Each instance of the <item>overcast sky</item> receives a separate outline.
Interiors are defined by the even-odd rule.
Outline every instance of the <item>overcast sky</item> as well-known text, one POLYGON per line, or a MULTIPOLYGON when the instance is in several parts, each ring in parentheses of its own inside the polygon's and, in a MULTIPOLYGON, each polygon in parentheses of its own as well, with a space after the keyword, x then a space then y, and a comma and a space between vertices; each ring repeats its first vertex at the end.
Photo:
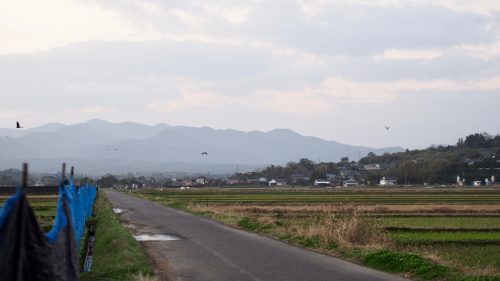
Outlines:
POLYGON ((243 0, 1 0, 0 5, 0 127, 11 127, 18 119, 28 128, 51 122, 76 123, 98 118, 116 122, 130 121, 153 125, 162 122, 166 124, 267 131, 276 128, 289 128, 299 133, 350 144, 378 147, 389 146, 423 148, 433 144, 453 144, 461 136, 477 132, 500 133, 500 1, 492 0, 243 0))

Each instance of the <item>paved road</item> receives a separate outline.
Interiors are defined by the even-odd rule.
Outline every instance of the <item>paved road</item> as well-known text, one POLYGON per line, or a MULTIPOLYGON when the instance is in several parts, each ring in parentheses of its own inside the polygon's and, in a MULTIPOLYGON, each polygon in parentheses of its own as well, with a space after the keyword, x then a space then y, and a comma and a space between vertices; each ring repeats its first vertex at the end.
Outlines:
POLYGON ((232 228, 212 220, 189 214, 133 197, 123 193, 107 190, 106 194, 113 207, 125 209, 121 216, 125 223, 137 227, 135 232, 155 234, 160 233, 174 235, 183 238, 178 241, 165 241, 145 242, 148 252, 163 275, 170 280, 203 281, 245 281, 250 280, 291 281, 362 280, 405 280, 405 279, 309 251, 261 236, 232 228))

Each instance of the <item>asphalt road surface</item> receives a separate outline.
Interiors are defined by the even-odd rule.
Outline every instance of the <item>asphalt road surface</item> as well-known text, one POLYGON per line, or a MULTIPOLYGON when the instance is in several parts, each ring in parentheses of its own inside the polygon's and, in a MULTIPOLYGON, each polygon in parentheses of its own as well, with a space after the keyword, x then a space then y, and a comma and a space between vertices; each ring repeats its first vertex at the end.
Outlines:
POLYGON ((171 235, 181 238, 176 241, 158 241, 142 242, 156 266, 162 280, 209 281, 245 281, 249 280, 290 281, 312 281, 347 280, 351 281, 364 280, 407 280, 400 277, 370 269, 331 257, 316 253, 265 237, 232 228, 212 220, 183 212, 147 201, 122 193, 110 190, 106 190, 107 197, 114 207, 122 209, 121 217, 125 224, 139 234, 164 234, 171 235))

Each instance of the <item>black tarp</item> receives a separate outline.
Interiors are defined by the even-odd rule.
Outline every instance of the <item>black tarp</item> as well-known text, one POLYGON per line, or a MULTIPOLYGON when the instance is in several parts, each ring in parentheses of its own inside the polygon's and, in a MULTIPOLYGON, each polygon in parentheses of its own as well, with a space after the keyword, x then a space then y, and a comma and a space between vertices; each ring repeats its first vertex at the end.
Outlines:
MULTIPOLYGON (((75 236, 73 230, 71 219, 66 219, 67 224, 58 231, 57 240, 52 246, 51 244, 53 259, 54 261, 55 273, 57 277, 56 280, 67 281, 79 280, 79 271, 78 250, 76 246, 75 236)), ((63 200, 63 211, 66 218, 70 218, 70 211, 64 199, 63 200)))
POLYGON ((28 202, 24 193, 19 190, 20 194, 16 194, 17 200, 10 201, 9 211, 0 226, 0 281, 75 281, 79 280, 78 250, 76 248, 76 243, 71 221, 70 211, 64 198, 60 198, 58 202, 58 211, 56 215, 57 226, 53 229, 58 238, 50 244, 39 226, 33 211, 28 202))
POLYGON ((0 276, 2 281, 43 281, 56 280, 55 270, 50 247, 46 241, 44 234, 41 230, 32 209, 29 205, 24 193, 21 193, 19 199, 15 201, 12 210, 1 227, 0 232, 0 276))

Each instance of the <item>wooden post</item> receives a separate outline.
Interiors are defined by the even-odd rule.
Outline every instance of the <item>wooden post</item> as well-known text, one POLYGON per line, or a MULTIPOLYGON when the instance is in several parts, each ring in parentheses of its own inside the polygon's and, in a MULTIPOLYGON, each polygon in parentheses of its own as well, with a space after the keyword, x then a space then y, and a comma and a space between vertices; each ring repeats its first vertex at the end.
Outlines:
POLYGON ((66 178, 66 163, 63 163, 62 166, 62 178, 63 184, 66 178))
MULTIPOLYGON (((23 280, 24 263, 23 262, 25 258, 26 254, 26 248, 21 245, 21 241, 25 239, 25 226, 23 221, 19 221, 17 226, 18 230, 19 239, 16 239, 15 246, 19 251, 18 254, 18 259, 17 261, 18 265, 16 274, 17 278, 16 280, 23 280)), ((23 163, 22 168, 22 185, 21 189, 22 195, 24 198, 28 183, 28 163, 23 163)), ((23 204, 27 204, 25 197, 24 200, 21 200, 19 208, 21 209, 21 213, 20 218, 24 220, 26 208, 23 204)))
POLYGON ((27 163, 23 163, 22 170, 22 186, 23 190, 27 190, 26 189, 28 185, 28 165, 27 163))

